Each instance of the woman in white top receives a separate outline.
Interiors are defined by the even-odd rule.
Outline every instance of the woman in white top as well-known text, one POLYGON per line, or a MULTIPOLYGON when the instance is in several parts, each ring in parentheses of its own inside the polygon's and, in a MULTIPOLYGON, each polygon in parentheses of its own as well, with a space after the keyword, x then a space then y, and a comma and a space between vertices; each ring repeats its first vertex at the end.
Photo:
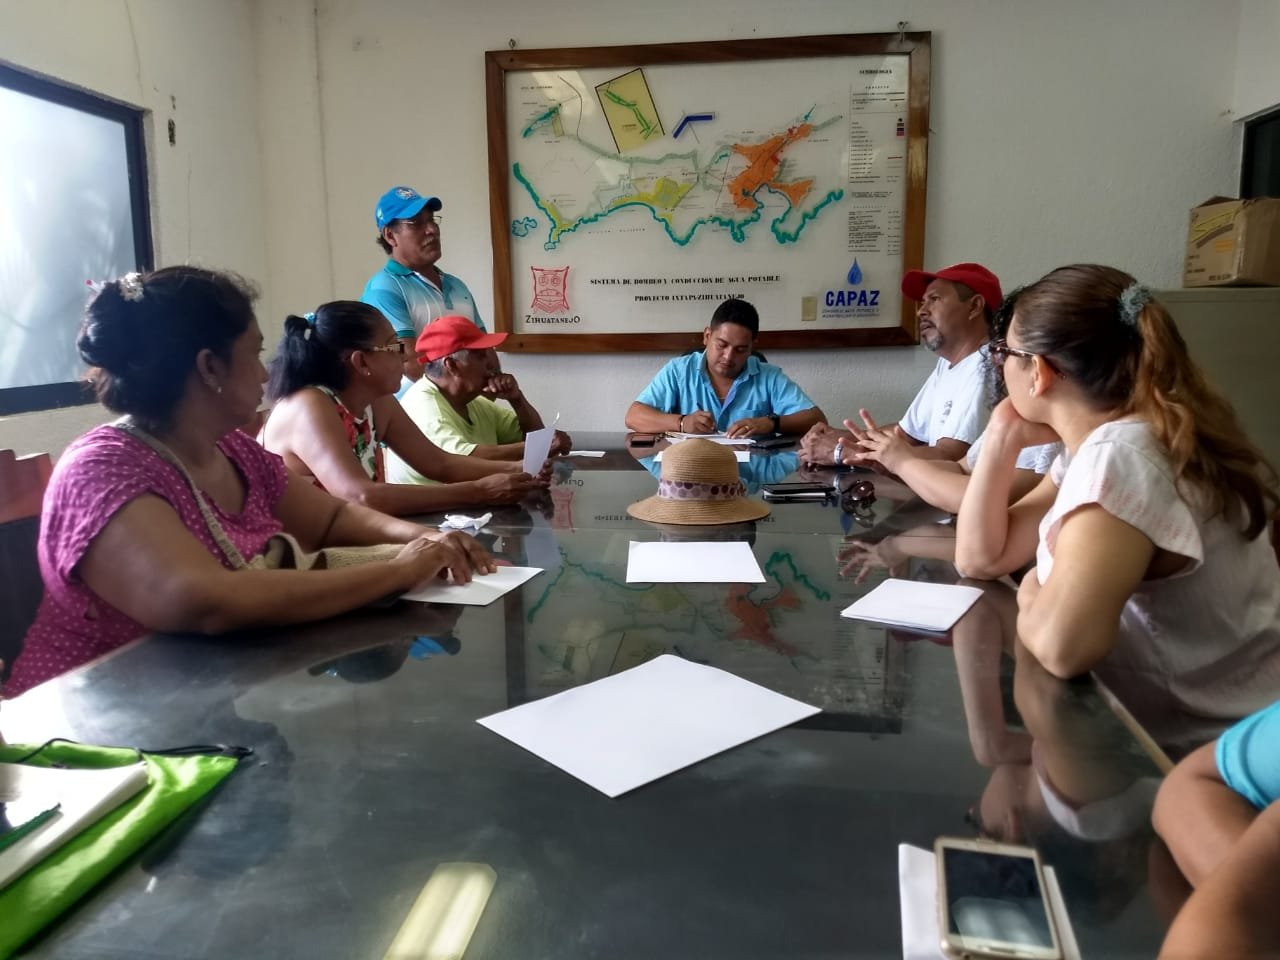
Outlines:
POLYGON ((1057 269, 1021 292, 1007 338, 992 344, 992 355, 1002 366, 1009 397, 994 409, 979 460, 962 502, 957 531, 957 566, 970 577, 1036 558, 1037 566, 1019 588, 1018 634, 1023 644, 1052 674, 1067 678, 1093 669, 1116 686, 1139 720, 1157 724, 1172 708, 1182 716, 1179 738, 1191 743, 1268 704, 1280 689, 1280 571, 1266 533, 1279 501, 1275 472, 1244 434, 1231 407, 1205 380, 1165 308, 1126 273, 1106 266, 1076 265, 1057 269), (1022 448, 1060 438, 1066 448, 1039 486, 1010 506, 1008 495, 1016 458, 1022 448))

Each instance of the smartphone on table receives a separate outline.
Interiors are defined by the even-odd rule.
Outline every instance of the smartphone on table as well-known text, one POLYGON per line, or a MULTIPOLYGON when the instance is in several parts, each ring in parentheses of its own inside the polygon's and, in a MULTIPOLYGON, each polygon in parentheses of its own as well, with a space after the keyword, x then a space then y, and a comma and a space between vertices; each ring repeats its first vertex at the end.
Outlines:
POLYGON ((658 435, 650 433, 633 433, 628 436, 627 441, 628 445, 634 447, 651 447, 655 445, 658 439, 658 435))
POLYGON ((771 502, 799 502, 812 500, 821 501, 833 496, 835 492, 830 484, 818 482, 786 482, 765 484, 761 488, 763 500, 771 502))
POLYGON ((960 960, 1062 960, 1061 945, 1047 897, 1042 866, 1037 850, 1029 847, 981 840, 941 837, 935 843, 938 884, 940 946, 945 955, 960 960))

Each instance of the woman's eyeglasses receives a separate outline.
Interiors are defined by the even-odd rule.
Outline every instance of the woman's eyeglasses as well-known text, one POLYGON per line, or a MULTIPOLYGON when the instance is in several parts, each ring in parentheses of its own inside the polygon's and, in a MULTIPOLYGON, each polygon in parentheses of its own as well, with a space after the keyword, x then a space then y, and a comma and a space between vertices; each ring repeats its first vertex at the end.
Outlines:
POLYGON ((988 348, 990 356, 994 364, 1002 366, 1007 358, 1012 356, 1030 360, 1039 355, 1031 352, 1010 347, 1004 337, 991 341, 988 348))
POLYGON ((377 346, 373 346, 360 348, 366 352, 381 352, 396 353, 402 355, 405 353, 405 345, 403 341, 397 340, 395 342, 377 346))

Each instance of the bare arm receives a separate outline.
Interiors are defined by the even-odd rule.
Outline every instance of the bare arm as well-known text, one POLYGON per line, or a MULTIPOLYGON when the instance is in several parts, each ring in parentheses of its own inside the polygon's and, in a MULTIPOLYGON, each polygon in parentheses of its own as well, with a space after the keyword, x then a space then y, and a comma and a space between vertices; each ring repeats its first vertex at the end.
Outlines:
MULTIPOLYGON (((804 434, 817 423, 825 423, 825 414, 816 406, 795 413, 779 416, 778 433, 796 436, 804 434)), ((773 424, 769 416, 743 418, 729 425, 725 432, 729 437, 747 437, 773 433, 773 424)))
POLYGON ((327 570, 229 570, 213 557, 185 527, 172 507, 158 496, 146 495, 131 501, 112 518, 94 540, 76 570, 82 581, 99 597, 151 631, 217 633, 253 625, 286 624, 316 620, 354 609, 427 580, 452 567, 464 580, 470 578, 467 562, 449 543, 419 539, 406 546, 398 559, 327 570))
POLYGON ((993 412, 977 463, 963 497, 957 523, 957 565, 965 576, 992 579, 1024 566, 1034 558, 1038 540, 1038 524, 1057 497, 1057 489, 1049 475, 1044 476, 1031 491, 1011 504, 1017 457, 1025 446, 1046 442, 1042 429, 1023 421, 1006 398, 993 412))
POLYGON ((1074 510, 1061 523, 1056 540, 1053 567, 1042 586, 1035 570, 1026 575, 1019 591, 1018 635, 1024 645, 1049 672, 1060 678, 1074 677, 1095 667, 1111 650, 1117 640, 1121 611, 1151 565, 1156 549, 1149 537, 1092 503, 1074 510))
MULTIPOLYGON (((488 482, 470 479, 493 471, 492 462, 445 454, 427 440, 392 397, 374 403, 374 416, 379 436, 408 460, 392 437, 397 425, 408 424, 423 446, 428 467, 409 461, 418 471, 447 480, 450 474, 470 474, 466 482, 425 486, 376 482, 367 475, 355 457, 330 401, 316 391, 304 390, 290 398, 294 428, 289 437, 293 453, 332 495, 390 515, 404 515, 493 502, 512 502, 523 497, 525 490, 504 489, 501 484, 519 479, 515 477, 496 477, 488 482)), ((495 468, 510 472, 520 469, 514 464, 498 464, 495 468)))
POLYGON ((1178 763, 1162 784, 1156 799, 1152 817, 1154 827, 1166 844, 1180 870, 1193 887, 1198 887, 1224 862, 1258 815, 1258 811, 1241 795, 1227 786, 1222 779, 1216 763, 1216 741, 1198 748, 1178 763))
MULTIPOLYGON (((1274 957, 1280 954, 1280 920, 1275 906, 1280 899, 1280 800, 1270 804, 1252 823, 1213 872, 1200 884, 1174 920, 1159 956, 1164 960, 1274 957)), ((1188 821, 1184 826, 1191 830, 1198 829, 1198 825, 1188 821)))
POLYGON ((697 411, 684 415, 663 412, 651 406, 636 401, 632 403, 627 412, 624 423, 629 430, 655 433, 672 432, 711 433, 715 432, 715 420, 707 411, 697 411))

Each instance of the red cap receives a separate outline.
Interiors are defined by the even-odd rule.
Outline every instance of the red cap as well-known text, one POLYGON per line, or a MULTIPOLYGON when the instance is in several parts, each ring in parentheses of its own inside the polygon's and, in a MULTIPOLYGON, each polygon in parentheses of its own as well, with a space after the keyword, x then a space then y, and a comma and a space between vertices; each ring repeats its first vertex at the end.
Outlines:
POLYGON ((507 339, 508 333, 487 334, 469 318, 454 315, 442 317, 428 324, 418 336, 415 347, 419 362, 424 363, 440 359, 462 349, 482 350, 499 345, 507 339))
POLYGON ((999 280, 991 271, 977 263, 966 262, 952 265, 932 273, 918 270, 907 271, 902 280, 901 289, 904 295, 915 301, 921 301, 928 286, 935 278, 963 284, 982 296, 987 308, 995 312, 1000 306, 1003 298, 999 280))

